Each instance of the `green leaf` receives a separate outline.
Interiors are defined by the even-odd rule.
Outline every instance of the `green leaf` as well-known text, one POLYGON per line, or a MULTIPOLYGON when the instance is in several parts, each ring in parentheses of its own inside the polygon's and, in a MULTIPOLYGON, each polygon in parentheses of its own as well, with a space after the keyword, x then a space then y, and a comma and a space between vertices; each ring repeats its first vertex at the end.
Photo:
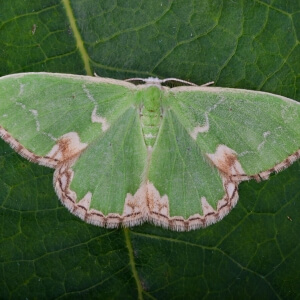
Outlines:
MULTIPOLYGON (((252 182, 240 184, 240 199, 235 209, 222 221, 205 229, 186 233, 171 232, 146 224, 131 230, 109 230, 87 225, 70 214, 61 206, 52 189, 52 170, 29 163, 18 156, 2 141, 0 147, 0 196, 1 210, 0 259, 1 263, 0 286, 3 298, 89 297, 116 298, 161 298, 166 295, 171 298, 195 297, 218 298, 297 298, 300 293, 298 284, 299 272, 299 194, 300 167, 299 162, 263 183, 252 182)), ((300 58, 298 21, 300 5, 292 2, 216 1, 204 1, 200 4, 176 1, 115 2, 111 1, 41 1, 7 1, 1 5, 0 20, 0 41, 1 45, 0 68, 1 75, 26 71, 40 71, 85 74, 120 78, 157 76, 162 77, 179 77, 199 84, 214 80, 217 86, 237 87, 262 90, 300 100, 299 83, 300 58)))

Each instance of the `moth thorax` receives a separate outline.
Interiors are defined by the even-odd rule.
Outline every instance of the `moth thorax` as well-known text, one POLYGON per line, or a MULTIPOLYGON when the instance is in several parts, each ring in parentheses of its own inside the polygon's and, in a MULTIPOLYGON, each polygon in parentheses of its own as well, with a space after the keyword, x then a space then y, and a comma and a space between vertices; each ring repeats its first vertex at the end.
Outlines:
POLYGON ((147 146, 153 146, 156 140, 159 130, 161 122, 161 92, 162 92, 159 88, 155 86, 151 86, 144 91, 141 108, 141 121, 144 139, 147 146))

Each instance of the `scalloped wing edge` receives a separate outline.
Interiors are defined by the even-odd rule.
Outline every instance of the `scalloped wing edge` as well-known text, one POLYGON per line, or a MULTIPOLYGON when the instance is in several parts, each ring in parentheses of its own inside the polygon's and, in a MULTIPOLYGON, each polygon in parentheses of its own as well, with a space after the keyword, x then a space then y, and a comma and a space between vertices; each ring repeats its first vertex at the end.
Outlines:
POLYGON ((130 227, 142 224, 147 221, 166 228, 178 231, 188 231, 194 229, 206 227, 220 220, 229 213, 231 209, 235 206, 238 200, 238 182, 230 182, 224 178, 223 184, 225 192, 225 196, 218 202, 217 210, 215 210, 209 205, 204 196, 201 199, 204 215, 195 214, 186 219, 181 216, 169 217, 168 196, 161 196, 158 191, 151 182, 143 183, 134 195, 128 194, 125 200, 124 211, 122 215, 115 213, 104 214, 100 211, 93 209, 89 209, 90 205, 92 193, 88 192, 80 201, 77 201, 76 193, 69 188, 71 182, 73 178, 73 170, 66 165, 63 165, 54 172, 54 186, 57 194, 61 200, 64 206, 68 208, 70 212, 86 222, 98 226, 110 228, 116 228, 120 226, 130 227))
POLYGON ((90 191, 78 202, 76 193, 70 190, 69 187, 73 177, 73 170, 67 166, 62 166, 55 171, 54 178, 54 184, 56 192, 64 205, 71 212, 86 222, 98 226, 110 228, 116 228, 120 226, 129 227, 140 225, 145 222, 150 222, 165 228, 178 231, 188 231, 206 227, 217 222, 225 217, 237 203, 238 199, 238 187, 239 183, 246 180, 255 179, 258 181, 268 179, 271 173, 278 172, 288 167, 300 157, 300 149, 287 158, 270 169, 251 176, 240 174, 228 176, 220 172, 225 193, 224 197, 218 202, 216 211, 210 206, 204 197, 201 198, 203 215, 197 214, 191 215, 187 220, 180 216, 169 216, 168 198, 166 195, 161 196, 158 191, 151 182, 143 183, 134 195, 128 194, 125 200, 123 214, 110 213, 106 215, 100 211, 93 209, 89 209, 92 195, 90 191), (147 195, 147 199, 144 197, 141 195, 147 195))

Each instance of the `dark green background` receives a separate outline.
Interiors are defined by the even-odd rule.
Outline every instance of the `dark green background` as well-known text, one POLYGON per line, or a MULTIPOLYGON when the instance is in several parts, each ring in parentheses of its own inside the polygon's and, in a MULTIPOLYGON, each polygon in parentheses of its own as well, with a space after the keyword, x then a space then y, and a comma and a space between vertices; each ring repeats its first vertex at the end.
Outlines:
MULTIPOLYGON (((29 163, 16 154, 4 142, 0 140, 0 299, 62 298, 141 299, 219 299, 295 299, 300 297, 300 162, 263 183, 249 182, 240 185, 240 199, 235 209, 222 221, 206 229, 185 233, 172 232, 148 224, 130 229, 108 230, 85 224, 62 207, 52 187, 52 170, 29 163)), ((129 1, 55 0, 0 0, 0 75, 22 72, 39 71, 97 75, 123 79, 138 76, 176 77, 200 84, 213 80, 219 86, 263 90, 300 100, 300 1, 270 0, 253 1, 225 0, 182 1, 160 0, 129 1)))

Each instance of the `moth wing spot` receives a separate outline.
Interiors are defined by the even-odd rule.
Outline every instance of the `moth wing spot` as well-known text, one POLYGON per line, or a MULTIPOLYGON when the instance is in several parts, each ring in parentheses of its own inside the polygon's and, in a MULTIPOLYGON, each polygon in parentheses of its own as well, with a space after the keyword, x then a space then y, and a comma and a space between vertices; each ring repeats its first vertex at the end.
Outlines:
POLYGON ((190 134, 190 135, 195 141, 197 138, 198 133, 204 133, 209 131, 209 123, 208 114, 206 111, 205 116, 205 124, 202 126, 196 126, 192 131, 190 134))
POLYGON ((96 101, 93 96, 88 89, 85 84, 82 87, 88 98, 94 105, 94 108, 92 112, 91 119, 92 123, 101 123, 102 125, 102 131, 105 132, 110 126, 107 121, 106 118, 99 116, 97 114, 98 105, 96 101))
POLYGON ((245 173, 239 161, 238 161, 236 152, 228 147, 224 145, 219 145, 217 148, 216 152, 213 154, 206 154, 207 156, 218 169, 219 171, 229 177, 232 176, 236 176, 238 179, 240 175, 241 176, 245 175, 245 173))
POLYGON ((97 106, 95 106, 95 108, 93 110, 92 114, 91 119, 93 123, 101 123, 102 125, 102 131, 104 132, 108 130, 110 126, 107 121, 106 118, 102 117, 97 115, 97 106))
POLYGON ((46 156, 50 157, 61 162, 65 162, 75 158, 89 145, 85 143, 81 143, 80 140, 79 135, 75 132, 70 132, 60 137, 56 142, 56 143, 50 151, 46 156))

